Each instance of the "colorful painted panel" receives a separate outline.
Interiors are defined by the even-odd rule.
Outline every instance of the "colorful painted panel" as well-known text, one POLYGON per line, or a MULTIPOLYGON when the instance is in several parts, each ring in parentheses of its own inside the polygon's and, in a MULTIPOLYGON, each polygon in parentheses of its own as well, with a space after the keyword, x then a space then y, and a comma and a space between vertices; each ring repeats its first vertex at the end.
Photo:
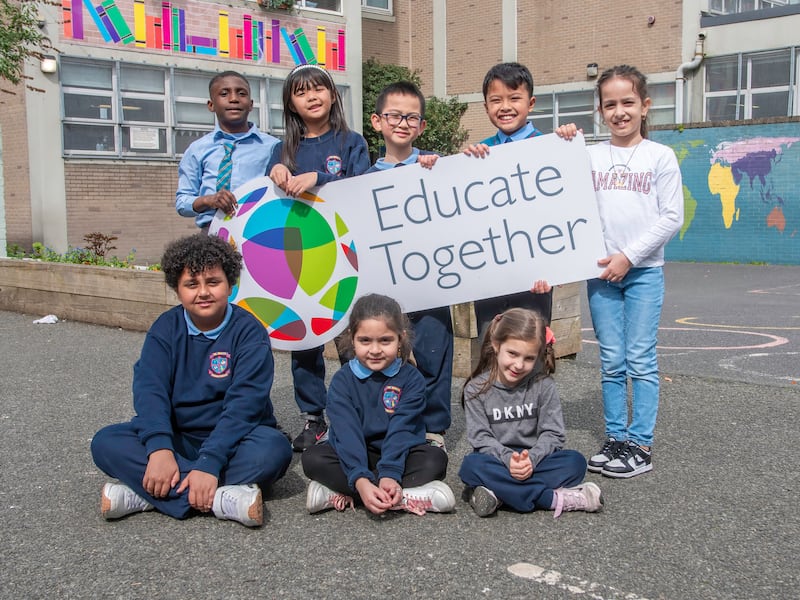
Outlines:
POLYGON ((307 193, 301 199, 287 198, 267 177, 253 179, 236 190, 238 208, 235 218, 219 215, 212 222, 210 233, 228 241, 242 253, 244 266, 239 281, 232 291, 230 301, 246 309, 256 316, 268 330, 275 348, 296 350, 316 347, 331 339, 346 327, 345 317, 356 295, 359 277, 356 244, 342 216, 320 197, 307 193))
POLYGON ((760 262, 780 264, 800 264, 800 197, 797 192, 800 173, 800 123, 788 123, 688 129, 681 131, 653 131, 650 138, 674 148, 680 164, 684 186, 685 211, 683 228, 666 248, 666 259, 719 262, 760 262))
POLYGON ((196 57, 221 58, 290 68, 299 64, 317 64, 333 71, 345 71, 345 55, 346 31, 339 25, 324 24, 291 15, 279 18, 263 13, 208 3, 145 0, 61 0, 63 23, 61 39, 95 46, 112 45, 134 51, 192 55, 196 57))

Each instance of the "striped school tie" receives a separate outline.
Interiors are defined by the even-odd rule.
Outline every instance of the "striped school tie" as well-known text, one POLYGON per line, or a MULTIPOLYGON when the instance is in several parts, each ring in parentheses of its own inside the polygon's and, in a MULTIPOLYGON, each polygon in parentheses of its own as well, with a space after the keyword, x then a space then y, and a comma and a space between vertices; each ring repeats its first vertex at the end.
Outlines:
POLYGON ((229 190, 230 186, 232 171, 232 155, 234 148, 234 142, 230 141, 224 141, 225 153, 219 165, 216 190, 218 191, 225 190, 229 190))

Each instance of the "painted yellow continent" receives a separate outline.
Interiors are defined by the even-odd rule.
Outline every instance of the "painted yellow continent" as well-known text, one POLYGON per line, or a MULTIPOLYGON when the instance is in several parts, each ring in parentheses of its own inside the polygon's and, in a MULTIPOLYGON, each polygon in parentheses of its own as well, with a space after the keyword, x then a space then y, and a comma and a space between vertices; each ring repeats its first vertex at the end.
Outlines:
POLYGON ((736 213, 736 199, 738 195, 740 187, 734 181, 730 166, 725 166, 719 163, 714 163, 709 170, 708 175, 708 184, 710 192, 720 196, 722 218, 726 229, 731 227, 734 216, 736 213))

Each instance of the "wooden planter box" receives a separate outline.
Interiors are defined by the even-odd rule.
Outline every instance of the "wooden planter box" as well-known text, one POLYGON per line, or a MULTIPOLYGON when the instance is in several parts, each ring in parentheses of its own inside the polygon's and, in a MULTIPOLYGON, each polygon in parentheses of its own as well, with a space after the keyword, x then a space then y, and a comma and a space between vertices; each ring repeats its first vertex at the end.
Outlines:
MULTIPOLYGON (((178 303, 176 295, 165 283, 163 273, 130 269, 0 258, 0 309, 40 316, 54 313, 58 318, 93 323, 139 331, 147 331, 152 323, 161 313, 178 303)), ((576 354, 581 350, 580 313, 580 283, 558 286, 554 291, 551 327, 557 339, 555 348, 557 358, 576 354)), ((454 376, 467 377, 478 358, 479 344, 472 305, 467 303, 452 307, 455 338, 454 361, 454 376)), ((338 358, 332 342, 326 346, 326 357, 338 358)))
POLYGON ((0 309, 42 316, 54 313, 58 318, 93 323, 146 332, 158 315, 178 303, 176 295, 165 283, 163 273, 142 270, 13 259, 0 259, 0 309))
MULTIPOLYGON (((582 287, 580 283, 572 283, 553 288, 552 314, 550 326, 556 338, 554 349, 556 358, 560 358, 577 354, 581 349, 581 310, 580 295, 582 287)), ((480 348, 473 308, 471 302, 452 307, 454 331, 454 376, 467 377, 477 364, 480 348)))

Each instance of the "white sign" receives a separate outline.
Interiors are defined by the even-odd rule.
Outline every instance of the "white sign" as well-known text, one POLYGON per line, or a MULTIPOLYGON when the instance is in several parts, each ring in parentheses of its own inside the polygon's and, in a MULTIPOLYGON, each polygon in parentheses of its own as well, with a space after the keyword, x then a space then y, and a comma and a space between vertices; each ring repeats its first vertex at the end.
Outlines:
POLYGON ((295 349, 315 347, 344 330, 346 314, 355 298, 373 291, 395 297, 407 312, 497 296, 528 290, 537 278, 556 284, 596 277, 601 272, 596 261, 606 255, 588 158, 582 136, 569 143, 552 134, 492 148, 485 159, 459 155, 440 158, 431 171, 411 165, 338 181, 322 187, 302 200, 290 199, 267 178, 254 179, 235 191, 240 204, 235 218, 216 216, 209 231, 234 243, 244 256, 245 271, 230 300, 251 310, 268 327, 276 348, 295 349))
POLYGON ((159 141, 159 129, 155 127, 130 127, 130 148, 134 150, 157 150, 160 148, 159 141))

